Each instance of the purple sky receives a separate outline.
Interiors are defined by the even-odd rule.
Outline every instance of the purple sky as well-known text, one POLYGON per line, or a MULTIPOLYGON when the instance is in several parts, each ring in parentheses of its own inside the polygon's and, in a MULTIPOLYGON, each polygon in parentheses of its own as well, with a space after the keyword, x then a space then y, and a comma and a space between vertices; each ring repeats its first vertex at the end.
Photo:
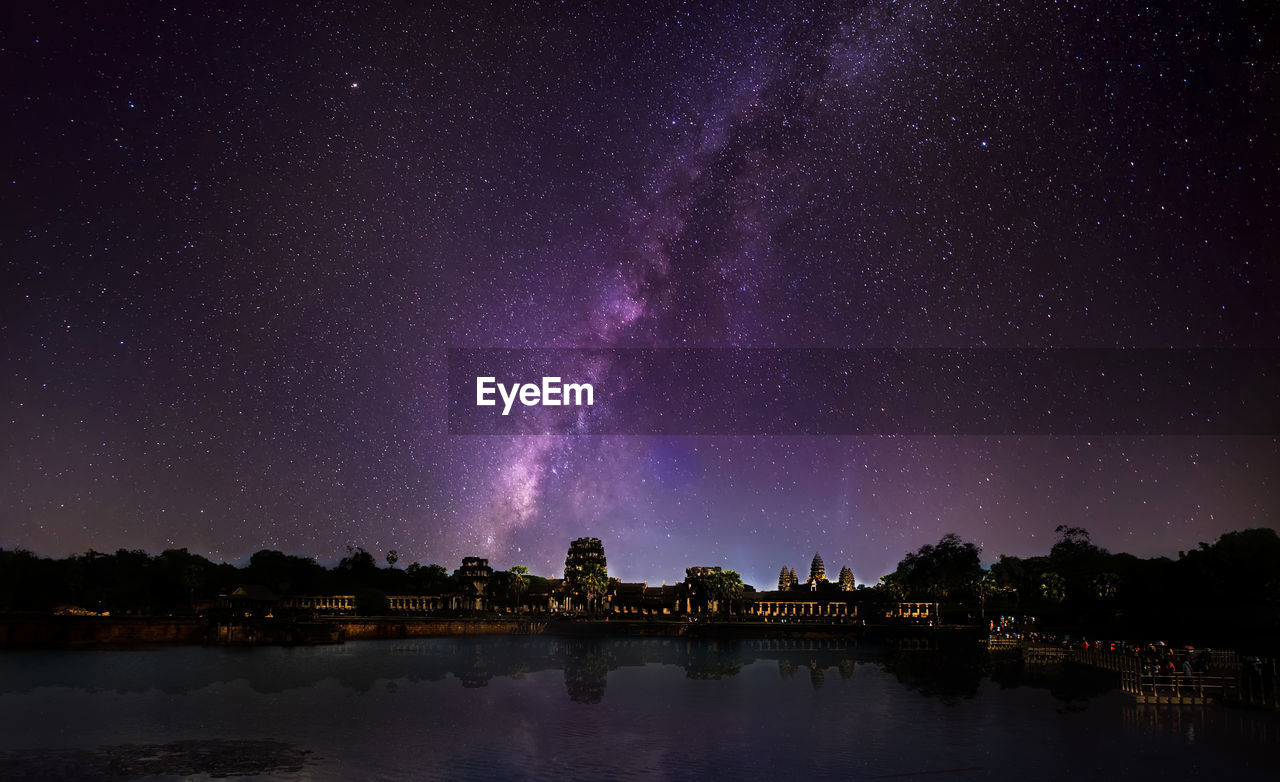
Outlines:
POLYGON ((35 5, 7 12, 9 148, 3 228, 0 545, 48 553, 180 546, 234 562, 265 546, 333 561, 349 544, 453 568, 465 554, 557 575, 571 537, 602 537, 614 576, 672 582, 692 563, 732 566, 758 587, 773 584, 783 563, 803 572, 814 552, 872 582, 908 551, 953 531, 996 553, 1045 553, 1058 523, 1085 526, 1110 549, 1168 556, 1232 529, 1278 525, 1280 446, 1274 437, 449 437, 444 416, 447 347, 780 346, 1277 347, 1277 83, 1274 9, 1180 2, 1149 11, 1105 4, 871 2, 829 4, 520 4, 518 11, 463 3, 411 11, 385 5, 140 7, 35 5))

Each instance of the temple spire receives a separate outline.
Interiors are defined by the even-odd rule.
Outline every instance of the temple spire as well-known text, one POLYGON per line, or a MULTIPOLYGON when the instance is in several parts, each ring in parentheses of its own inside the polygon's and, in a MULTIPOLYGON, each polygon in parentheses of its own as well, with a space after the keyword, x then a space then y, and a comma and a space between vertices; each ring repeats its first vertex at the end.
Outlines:
POLYGON ((841 568, 839 576, 839 584, 842 591, 853 591, 855 588, 855 580, 853 574, 847 565, 841 568))
POLYGON ((819 583, 823 583, 827 581, 823 560, 819 554, 816 552, 812 560, 808 583, 811 587, 819 583))

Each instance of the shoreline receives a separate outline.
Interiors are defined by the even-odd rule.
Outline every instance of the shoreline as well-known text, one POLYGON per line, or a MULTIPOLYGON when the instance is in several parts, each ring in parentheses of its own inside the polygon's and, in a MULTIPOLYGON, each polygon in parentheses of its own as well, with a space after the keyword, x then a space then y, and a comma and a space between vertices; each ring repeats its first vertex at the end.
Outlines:
POLYGON ((912 649, 931 648, 942 639, 975 642, 986 634, 984 629, 972 626, 862 625, 831 623, 774 623, 739 621, 671 621, 576 619, 514 619, 451 617, 336 617, 308 620, 259 620, 240 623, 216 623, 203 618, 0 615, 0 650, 82 650, 201 645, 228 646, 287 646, 343 643, 347 641, 416 638, 451 638, 484 635, 541 635, 584 638, 629 637, 732 639, 741 638, 788 638, 888 640, 912 649))

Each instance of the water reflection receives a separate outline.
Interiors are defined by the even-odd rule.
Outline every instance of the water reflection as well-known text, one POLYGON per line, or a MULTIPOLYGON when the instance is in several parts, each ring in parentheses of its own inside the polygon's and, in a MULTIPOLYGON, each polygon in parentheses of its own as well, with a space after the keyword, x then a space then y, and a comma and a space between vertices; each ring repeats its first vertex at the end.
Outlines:
POLYGON ((617 666, 615 659, 606 645, 594 640, 573 640, 566 642, 563 660, 565 685, 569 698, 575 702, 593 704, 603 701, 609 671, 617 666))
POLYGON ((1195 744, 1199 737, 1209 735, 1232 737, 1240 744, 1280 744, 1280 721, 1251 709, 1213 709, 1170 705, 1157 707, 1133 703, 1125 706, 1122 712, 1125 728, 1143 735, 1177 737, 1188 745, 1195 744))
POLYGON ((1116 689, 1116 676, 1112 673, 1087 666, 1075 665, 1024 665, 1016 659, 998 661, 987 666, 985 673, 993 682, 1006 689, 1025 687, 1044 688, 1061 704, 1059 710, 1064 712, 1085 710, 1090 702, 1116 689))
POLYGON ((0 656, 0 694, 27 692, 39 687, 64 687, 89 691, 188 693, 216 684, 243 681, 261 695, 308 688, 330 679, 359 694, 390 682, 434 682, 453 677, 465 688, 486 688, 495 677, 518 680, 543 671, 562 671, 567 695, 575 703, 604 703, 610 674, 620 669, 655 665, 679 667, 690 680, 721 680, 736 677, 747 667, 762 661, 776 666, 781 678, 807 681, 815 691, 823 687, 829 674, 849 681, 858 666, 871 664, 892 675, 903 687, 948 705, 976 696, 985 678, 1005 688, 1045 688, 1067 709, 1077 709, 1114 688, 1111 675, 1083 668, 1029 669, 1019 664, 998 664, 974 648, 962 646, 948 649, 900 649, 891 644, 861 644, 854 640, 782 639, 725 641, 672 639, 602 639, 539 637, 489 637, 485 638, 353 643, 341 646, 242 649, 197 648, 121 651, 7 653, 0 656))
POLYGON ((166 744, 129 744, 81 749, 0 751, 0 769, 5 779, 14 782, 21 780, 77 779, 83 782, 121 780, 161 776, 189 776, 203 774, 218 779, 232 776, 287 775, 303 771, 310 762, 309 751, 283 742, 260 740, 174 741, 166 744))
POLYGON ((812 778, 871 779, 933 774, 986 779, 1199 778, 1267 779, 1280 727, 1278 715, 1218 708, 1174 710, 1137 705, 1114 687, 1113 676, 1071 666, 1030 667, 989 657, 971 648, 927 649, 839 640, 773 640, 598 639, 528 636, 364 642, 332 647, 231 649, 194 647, 135 651, 0 654, 0 778, 14 778, 14 768, 36 778, 80 778, 103 757, 147 768, 153 757, 169 758, 166 768, 234 772, 241 760, 260 758, 276 777, 296 773, 307 779, 523 778, 553 780, 612 778, 788 778, 803 772, 812 778))

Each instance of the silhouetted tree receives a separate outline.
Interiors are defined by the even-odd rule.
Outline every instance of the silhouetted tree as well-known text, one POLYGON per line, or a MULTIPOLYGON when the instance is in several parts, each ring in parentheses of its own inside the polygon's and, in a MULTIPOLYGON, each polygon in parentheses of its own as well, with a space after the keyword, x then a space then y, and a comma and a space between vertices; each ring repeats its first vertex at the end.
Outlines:
POLYGON ((697 599, 705 606, 715 602, 719 613, 724 613, 731 602, 741 598, 744 592, 744 587, 740 574, 731 570, 713 571, 694 576, 689 582, 697 599))
POLYGON ((337 567, 337 573, 350 584, 369 585, 376 583, 378 579, 378 568, 376 562, 370 553, 359 547, 347 546, 348 556, 341 559, 337 567))
POLYGON ((1031 581, 1028 567, 1023 559, 1013 556, 1002 554, 990 569, 990 573, 999 587, 1005 590, 1013 590, 1016 598, 1020 599, 1025 593, 1030 597, 1034 597, 1034 591, 1029 589, 1031 581))
POLYGON ((1079 557, 1094 557, 1101 554, 1106 554, 1104 550, 1092 544, 1087 530, 1081 527, 1058 525, 1054 531, 1060 536, 1050 550, 1050 556, 1056 559, 1079 557))
POLYGON ((900 562, 895 573, 899 581, 911 594, 922 594, 937 599, 973 594, 982 575, 979 547, 972 543, 962 541, 954 532, 944 536, 937 545, 925 545, 916 552, 910 553, 900 562))
POLYGON ((606 569, 598 563, 590 562, 570 574, 570 578, 567 585, 573 592, 584 597, 588 605, 595 609, 598 598, 607 593, 609 582, 606 569))
POLYGON ((521 597, 528 586, 528 576, 529 572, 527 567, 521 565, 511 566, 510 571, 512 582, 512 587, 514 594, 514 603, 518 605, 521 597))

